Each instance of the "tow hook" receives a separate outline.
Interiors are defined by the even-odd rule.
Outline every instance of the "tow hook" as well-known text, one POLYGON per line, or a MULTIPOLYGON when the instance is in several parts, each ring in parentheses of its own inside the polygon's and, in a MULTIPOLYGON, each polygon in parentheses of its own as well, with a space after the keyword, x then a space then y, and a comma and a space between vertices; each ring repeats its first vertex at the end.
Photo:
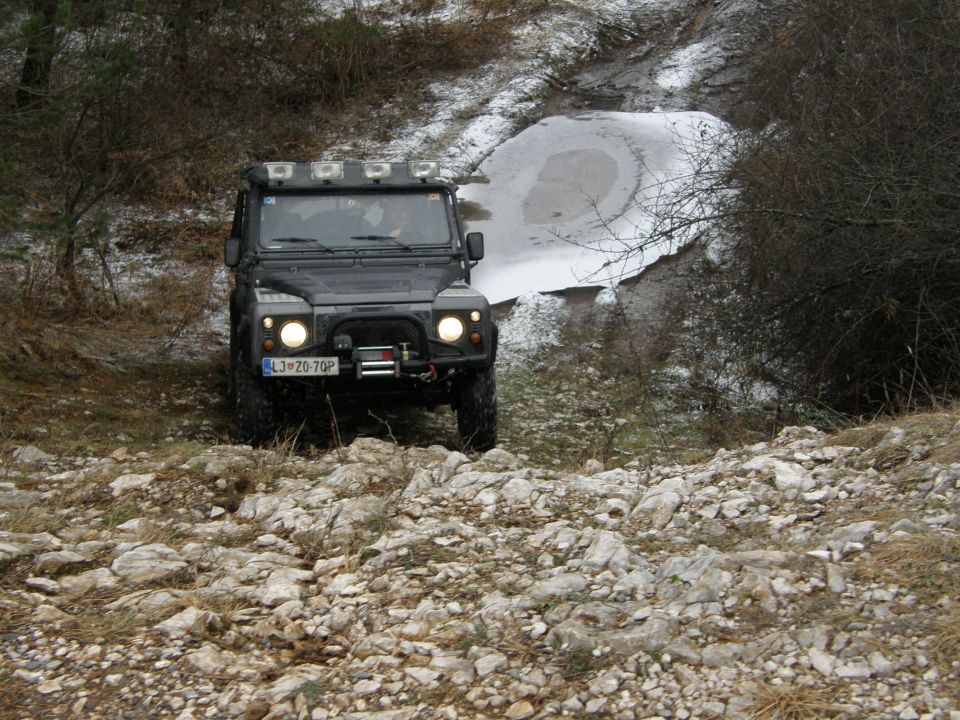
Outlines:
POLYGON ((428 371, 417 376, 418 379, 425 382, 432 382, 436 381, 437 377, 437 371, 436 366, 432 363, 428 363, 428 371))
POLYGON ((416 374, 403 374, 403 376, 415 379, 424 382, 435 382, 437 379, 437 371, 436 367, 433 363, 429 363, 427 372, 416 374))

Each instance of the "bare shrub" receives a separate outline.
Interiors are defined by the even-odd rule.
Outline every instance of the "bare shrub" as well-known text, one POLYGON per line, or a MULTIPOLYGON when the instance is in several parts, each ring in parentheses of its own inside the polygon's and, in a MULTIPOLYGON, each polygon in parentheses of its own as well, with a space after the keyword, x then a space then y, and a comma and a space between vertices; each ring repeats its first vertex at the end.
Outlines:
MULTIPOLYGON (((0 238, 6 246, 15 231, 24 231, 34 248, 43 243, 57 268, 55 279, 69 290, 56 310, 92 313, 77 265, 85 254, 101 265, 106 285, 112 285, 107 260, 110 204, 115 198, 171 205, 211 198, 238 168, 250 161, 317 153, 318 124, 356 94, 370 93, 381 108, 392 95, 431 73, 477 63, 491 56, 509 31, 509 18, 491 17, 486 3, 454 19, 436 19, 430 6, 365 10, 360 2, 333 15, 308 0, 187 0, 153 4, 124 0, 89 3, 57 3, 50 0, 20 0, 0 12, 0 129, 6 141, 0 152, 0 170, 8 180, 0 190, 0 238)), ((111 286, 115 305, 122 300, 111 286)))
POLYGON ((693 169, 678 193, 668 187, 647 209, 651 222, 640 238, 630 238, 612 264, 631 259, 649 248, 690 244, 702 251, 686 282, 688 292, 681 317, 685 332, 676 356, 713 410, 739 395, 765 399, 770 408, 803 404, 854 414, 937 405, 960 392, 960 139, 952 120, 960 109, 960 6, 940 0, 896 0, 881 5, 867 0, 804 0, 754 56, 752 73, 735 114, 744 126, 687 143, 693 169))
POLYGON ((843 411, 907 408, 954 394, 960 389, 960 139, 952 120, 960 109, 960 10, 956 4, 933 0, 896 0, 880 4, 864 0, 805 0, 771 45, 759 54, 746 99, 754 106, 752 133, 741 135, 727 181, 735 192, 718 197, 728 238, 721 253, 704 263, 698 285, 709 314, 754 376, 769 380, 798 398, 815 398, 843 411))

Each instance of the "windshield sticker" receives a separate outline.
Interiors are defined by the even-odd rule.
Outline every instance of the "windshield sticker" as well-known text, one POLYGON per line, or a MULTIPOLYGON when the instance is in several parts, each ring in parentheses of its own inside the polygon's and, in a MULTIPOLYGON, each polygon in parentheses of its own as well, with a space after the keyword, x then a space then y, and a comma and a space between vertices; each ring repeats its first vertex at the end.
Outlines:
POLYGON ((263 204, 266 205, 274 205, 277 199, 273 196, 266 196, 263 200, 263 204))
POLYGON ((428 196, 428 200, 431 202, 435 202, 440 200, 440 194, 438 193, 430 193, 428 196))

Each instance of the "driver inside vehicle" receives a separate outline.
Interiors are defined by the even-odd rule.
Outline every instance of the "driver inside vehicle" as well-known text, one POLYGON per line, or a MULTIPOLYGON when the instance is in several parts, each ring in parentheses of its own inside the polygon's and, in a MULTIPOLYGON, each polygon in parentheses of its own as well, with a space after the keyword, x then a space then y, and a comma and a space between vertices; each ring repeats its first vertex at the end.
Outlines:
POLYGON ((420 234, 415 225, 416 215, 413 198, 403 198, 389 201, 385 201, 381 220, 379 226, 381 234, 394 238, 400 238, 413 233, 420 234))

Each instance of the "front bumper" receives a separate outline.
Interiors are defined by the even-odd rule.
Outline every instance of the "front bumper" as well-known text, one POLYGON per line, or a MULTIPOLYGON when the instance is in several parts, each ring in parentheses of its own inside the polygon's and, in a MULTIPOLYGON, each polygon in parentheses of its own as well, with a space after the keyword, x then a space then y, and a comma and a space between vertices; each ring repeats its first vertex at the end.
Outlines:
MULTIPOLYGON (((338 308, 332 313, 305 304, 302 308, 262 306, 249 314, 258 318, 268 315, 273 319, 267 328, 258 320, 252 324, 251 351, 251 370, 265 376, 270 375, 270 362, 322 359, 325 370, 315 374, 325 380, 359 380, 415 378, 427 382, 442 379, 454 371, 491 366, 496 358, 497 333, 486 305, 478 312, 475 307, 444 307, 436 302, 434 305, 415 306, 378 312, 357 308, 338 308), (308 344, 295 350, 284 349, 275 329, 290 321, 298 322, 308 329, 308 344), (446 342, 437 338, 436 325, 440 317, 460 317, 464 332, 457 342, 446 342), (336 360, 337 370, 330 369, 330 362, 336 360)), ((298 379, 309 379, 313 376, 295 373, 298 379)))
POLYGON ((492 364, 492 360, 488 354, 465 356, 452 358, 448 357, 428 360, 418 359, 404 359, 404 351, 396 348, 375 348, 354 348, 350 358, 335 358, 337 365, 337 371, 312 374, 300 374, 282 378, 269 372, 270 361, 295 361, 297 356, 283 357, 265 357, 261 360, 260 367, 261 374, 266 377, 274 376, 278 379, 316 380, 334 381, 341 380, 398 379, 410 378, 427 382, 446 379, 451 373, 461 370, 486 367, 492 364))
POLYGON ((431 408, 453 402, 453 392, 457 376, 470 371, 491 366, 492 360, 488 354, 474 356, 428 360, 404 360, 400 357, 390 360, 339 359, 337 373, 319 376, 305 376, 279 377, 267 380, 284 402, 291 406, 314 407, 334 407, 337 412, 384 406, 420 406, 431 408))
POLYGON ((395 357, 390 358, 384 357, 390 350, 383 348, 366 349, 360 348, 349 361, 340 361, 340 375, 363 380, 369 378, 414 378, 425 381, 442 379, 452 371, 489 366, 492 362, 487 355, 467 356, 452 358, 435 358, 430 360, 414 359, 402 360, 403 352, 397 353, 395 357))

